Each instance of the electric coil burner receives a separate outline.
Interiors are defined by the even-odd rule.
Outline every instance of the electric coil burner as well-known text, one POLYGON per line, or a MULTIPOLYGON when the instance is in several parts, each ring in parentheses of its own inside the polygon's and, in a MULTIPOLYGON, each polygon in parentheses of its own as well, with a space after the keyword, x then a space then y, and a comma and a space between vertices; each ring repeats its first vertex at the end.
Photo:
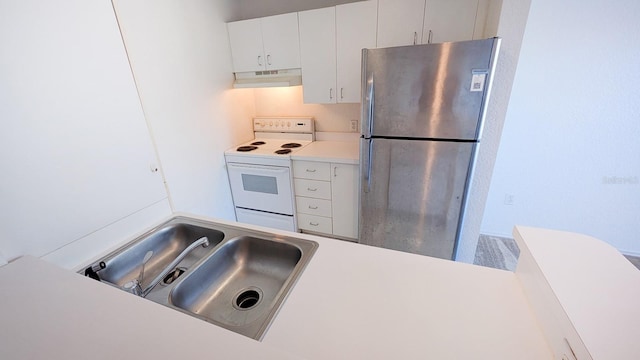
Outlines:
POLYGON ((314 123, 312 118, 254 118, 253 123, 255 139, 225 151, 225 156, 237 221, 241 222, 292 231, 297 231, 297 224, 295 216, 291 159, 291 155, 303 148, 314 140, 314 123))

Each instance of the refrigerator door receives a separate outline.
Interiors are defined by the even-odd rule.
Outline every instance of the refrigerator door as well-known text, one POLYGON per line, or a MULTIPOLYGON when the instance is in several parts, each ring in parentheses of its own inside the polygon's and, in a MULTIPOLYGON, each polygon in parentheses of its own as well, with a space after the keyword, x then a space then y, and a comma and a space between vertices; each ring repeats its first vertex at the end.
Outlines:
POLYGON ((361 139, 361 181, 360 242, 365 244, 446 259, 453 259, 458 235, 458 227, 471 160, 477 143, 418 140, 372 139, 361 139))
POLYGON ((474 140, 479 138, 481 128, 484 102, 490 82, 494 61, 500 39, 492 39, 363 50, 363 137, 379 136, 390 137, 458 139, 474 140))

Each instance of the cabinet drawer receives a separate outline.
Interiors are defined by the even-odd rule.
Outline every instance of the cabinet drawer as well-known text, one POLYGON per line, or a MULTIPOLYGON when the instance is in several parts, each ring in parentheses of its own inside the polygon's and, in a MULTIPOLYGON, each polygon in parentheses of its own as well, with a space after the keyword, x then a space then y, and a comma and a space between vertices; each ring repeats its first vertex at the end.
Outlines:
POLYGON ((330 182, 314 180, 302 179, 294 179, 295 193, 297 196, 301 196, 315 198, 331 200, 331 189, 330 182))
POLYGON ((325 162, 301 161, 293 161, 293 170, 294 178, 306 179, 319 180, 330 181, 330 164, 325 162))
POLYGON ((327 217, 331 217, 331 201, 328 200, 312 198, 296 196, 296 202, 297 212, 306 214, 322 216, 327 217))
POLYGON ((300 229, 329 234, 332 234, 332 222, 331 218, 313 215, 303 214, 298 213, 298 226, 300 229))

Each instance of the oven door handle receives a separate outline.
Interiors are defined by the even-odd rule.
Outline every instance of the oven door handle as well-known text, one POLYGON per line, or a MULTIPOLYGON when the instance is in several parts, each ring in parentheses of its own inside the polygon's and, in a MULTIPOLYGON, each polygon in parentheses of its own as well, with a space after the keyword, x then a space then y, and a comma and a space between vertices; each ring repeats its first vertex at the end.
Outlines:
POLYGON ((254 165, 244 165, 232 163, 227 164, 227 166, 232 169, 243 170, 243 169, 250 170, 256 170, 265 172, 278 173, 285 173, 289 171, 289 168, 285 167, 266 166, 254 165))

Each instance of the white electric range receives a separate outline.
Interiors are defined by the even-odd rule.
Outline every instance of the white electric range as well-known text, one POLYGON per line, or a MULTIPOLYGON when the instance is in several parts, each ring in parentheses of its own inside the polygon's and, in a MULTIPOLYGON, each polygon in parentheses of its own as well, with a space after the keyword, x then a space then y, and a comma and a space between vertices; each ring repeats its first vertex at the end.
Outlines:
POLYGON ((314 122, 312 118, 287 118, 263 117, 253 119, 254 139, 248 142, 225 151, 225 157, 230 185, 232 193, 237 221, 279 229, 293 231, 297 231, 297 223, 295 217, 295 204, 293 190, 293 177, 291 167, 291 155, 311 143, 314 139, 314 122))

